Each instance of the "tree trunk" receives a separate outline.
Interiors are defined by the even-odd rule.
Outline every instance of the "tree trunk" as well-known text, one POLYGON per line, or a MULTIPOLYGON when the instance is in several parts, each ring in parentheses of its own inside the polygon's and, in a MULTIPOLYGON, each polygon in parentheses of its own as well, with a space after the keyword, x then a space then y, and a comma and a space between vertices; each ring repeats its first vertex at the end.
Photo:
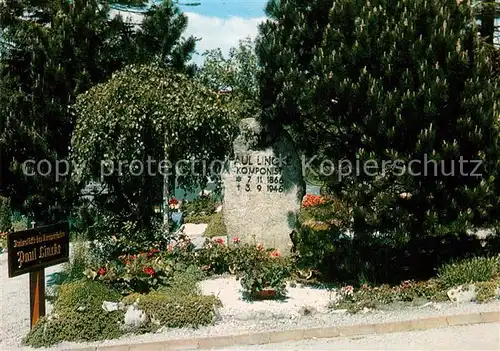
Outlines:
MULTIPOLYGON (((164 174, 163 191, 163 204, 164 208, 163 213, 163 224, 166 236, 168 237, 169 233, 169 203, 168 205, 169 197, 169 173, 168 169, 163 169, 164 174)), ((167 163, 169 153, 169 149, 167 145, 167 133, 165 133, 164 148, 164 159, 167 163)))
POLYGON ((494 24, 495 20, 495 4, 487 4, 492 2, 495 3, 495 1, 489 0, 483 0, 484 3, 486 3, 481 10, 480 19, 481 20, 480 33, 483 38, 485 38, 487 43, 493 45, 494 41, 495 28, 494 24))

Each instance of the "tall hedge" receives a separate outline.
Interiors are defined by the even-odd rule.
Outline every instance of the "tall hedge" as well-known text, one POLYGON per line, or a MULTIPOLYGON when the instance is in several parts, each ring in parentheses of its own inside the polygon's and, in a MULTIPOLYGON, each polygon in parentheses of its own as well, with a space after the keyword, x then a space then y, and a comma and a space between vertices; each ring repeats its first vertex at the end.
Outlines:
MULTIPOLYGON (((320 176, 328 191, 350 204, 353 209, 352 227, 357 235, 380 232, 404 237, 455 234, 473 226, 487 225, 498 219, 498 146, 499 92, 498 81, 492 78, 492 62, 477 32, 473 10, 464 1, 458 6, 456 0, 283 0, 268 2, 267 11, 270 19, 261 25, 257 51, 262 67, 262 73, 259 78, 263 108, 262 120, 271 134, 287 127, 296 137, 296 141, 307 155, 316 157, 309 171, 317 173, 323 160, 330 160, 335 168, 334 174, 320 176), (347 176, 339 177, 338 160, 350 160, 355 168, 358 159, 361 168, 347 176), (466 160, 479 160, 483 163, 476 171, 480 176, 472 176, 476 163, 464 164, 460 173, 459 159, 466 160), (363 164, 368 160, 375 160, 379 171, 364 172, 363 164), (420 164, 412 163, 413 175, 401 168, 412 160, 420 160, 420 164), (445 161, 443 170, 439 163, 436 171, 431 160, 445 161), (383 161, 392 161, 395 169, 385 164, 386 172, 382 173, 383 161), (423 173, 425 160, 429 161, 426 176, 415 174, 423 173), (456 169, 450 175, 453 161, 456 169)), ((331 172, 331 168, 324 167, 325 174, 331 172)))
POLYGON ((12 216, 10 205, 10 201, 8 198, 0 196, 0 232, 6 232, 10 230, 11 230, 12 226, 11 216, 12 216))

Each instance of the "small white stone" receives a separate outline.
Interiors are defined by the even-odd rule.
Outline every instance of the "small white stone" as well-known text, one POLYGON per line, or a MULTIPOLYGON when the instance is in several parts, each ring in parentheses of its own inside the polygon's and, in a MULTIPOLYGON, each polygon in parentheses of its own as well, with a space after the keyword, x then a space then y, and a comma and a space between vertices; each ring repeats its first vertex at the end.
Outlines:
POLYGON ((125 325, 129 326, 133 326, 137 327, 141 326, 147 322, 147 316, 143 311, 138 308, 136 303, 132 304, 134 305, 129 306, 126 312, 124 317, 124 321, 125 325))
POLYGON ((102 308, 104 311, 108 312, 112 312, 120 309, 120 307, 119 303, 106 301, 103 301, 102 308))
POLYGON ((476 288, 474 284, 464 284, 466 285, 461 285, 456 288, 451 288, 453 289, 448 290, 447 295, 452 302, 458 302, 456 303, 465 302, 470 302, 475 300, 476 298, 476 288))

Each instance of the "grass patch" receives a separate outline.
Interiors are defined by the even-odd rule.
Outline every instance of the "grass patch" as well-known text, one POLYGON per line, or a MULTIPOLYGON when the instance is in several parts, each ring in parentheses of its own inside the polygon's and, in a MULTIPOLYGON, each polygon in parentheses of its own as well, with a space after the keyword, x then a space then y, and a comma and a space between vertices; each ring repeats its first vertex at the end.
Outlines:
POLYGON ((500 272, 500 259, 497 257, 476 257, 468 259, 444 265, 438 270, 438 277, 445 287, 450 288, 465 284, 489 281, 498 276, 500 272))

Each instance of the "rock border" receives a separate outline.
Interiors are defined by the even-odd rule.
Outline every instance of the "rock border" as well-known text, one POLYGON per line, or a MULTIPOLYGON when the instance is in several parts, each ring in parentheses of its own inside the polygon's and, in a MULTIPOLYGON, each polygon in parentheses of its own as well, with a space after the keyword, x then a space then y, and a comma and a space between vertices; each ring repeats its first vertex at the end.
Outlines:
POLYGON ((77 348, 68 350, 69 351, 132 351, 136 350, 151 351, 163 351, 198 350, 215 349, 236 346, 266 344, 324 338, 347 337, 372 334, 382 334, 439 328, 453 326, 492 323, 500 323, 500 312, 486 312, 423 318, 419 319, 394 322, 378 323, 307 329, 299 329, 271 332, 231 335, 226 336, 171 340, 151 343, 127 344, 120 345, 77 348))

